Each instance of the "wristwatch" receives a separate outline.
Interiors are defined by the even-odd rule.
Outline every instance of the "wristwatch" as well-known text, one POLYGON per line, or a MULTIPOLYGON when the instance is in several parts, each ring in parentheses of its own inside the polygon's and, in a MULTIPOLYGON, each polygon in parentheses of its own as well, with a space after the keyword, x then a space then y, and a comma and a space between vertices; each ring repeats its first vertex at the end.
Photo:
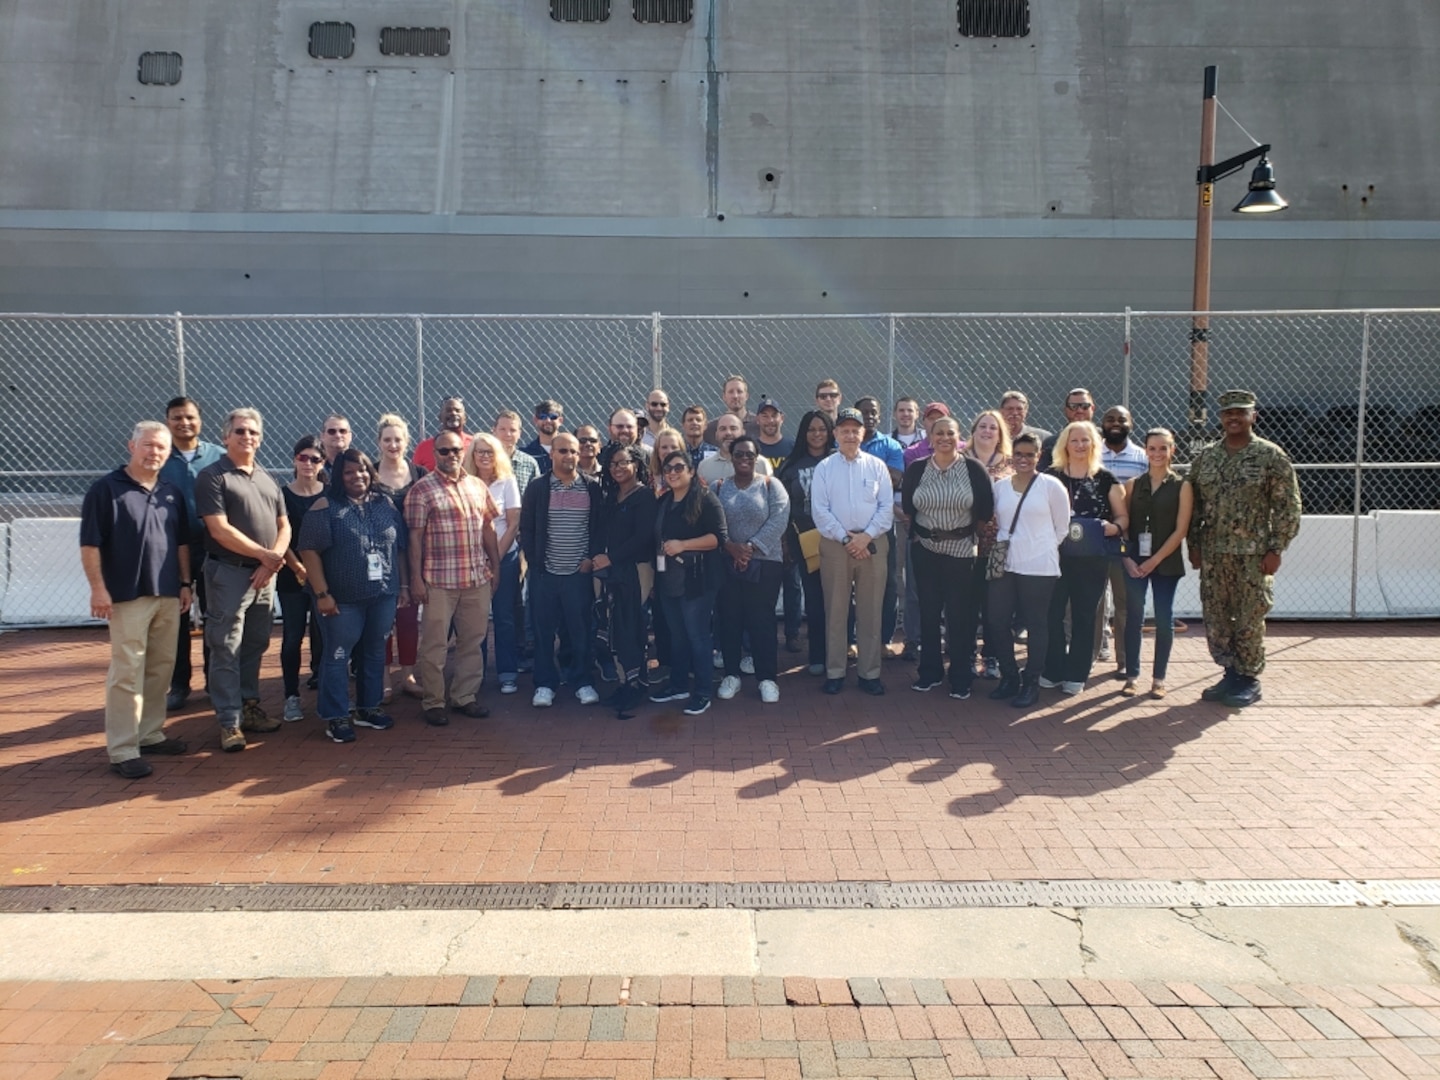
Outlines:
POLYGON ((329 597, 330 593, 327 591, 323 591, 315 594, 315 599, 323 599, 329 597))

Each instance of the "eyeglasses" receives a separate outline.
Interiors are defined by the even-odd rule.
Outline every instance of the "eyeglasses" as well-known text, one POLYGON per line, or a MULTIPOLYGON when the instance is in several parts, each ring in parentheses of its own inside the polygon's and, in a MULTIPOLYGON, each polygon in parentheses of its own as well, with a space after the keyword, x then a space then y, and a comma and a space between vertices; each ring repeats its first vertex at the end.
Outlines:
POLYGON ((552 421, 560 419, 560 414, 556 413, 541 413, 535 415, 534 419, 539 420, 552 421))
POLYGON ((434 452, 438 455, 443 456, 459 455, 463 452, 463 448, 459 446, 451 447, 436 447, 434 452))
POLYGON ((756 452, 746 450, 732 451, 731 458, 742 460, 752 460, 757 458, 756 452))
POLYGON ((301 454, 296 457, 297 462, 314 465, 319 465, 324 461, 323 457, 301 454))
POLYGON ((817 399, 835 399, 841 396, 838 391, 825 391, 816 394, 817 399))
POLYGON ((1013 451, 1011 455, 1012 459, 1034 459, 1038 457, 1038 454, 1034 452, 1029 452, 1013 451))
POLYGON ((346 428, 326 428, 324 433, 332 435, 350 434, 350 429, 346 428))
POLYGON ((493 450, 487 449, 478 449, 474 451, 474 457, 479 458, 493 458, 495 455, 493 450))
POLYGON ((578 442, 584 445, 598 445, 599 441, 598 437, 579 437, 578 442))
POLYGON ((688 466, 682 462, 672 462, 662 467, 665 474, 673 474, 688 471, 688 466))

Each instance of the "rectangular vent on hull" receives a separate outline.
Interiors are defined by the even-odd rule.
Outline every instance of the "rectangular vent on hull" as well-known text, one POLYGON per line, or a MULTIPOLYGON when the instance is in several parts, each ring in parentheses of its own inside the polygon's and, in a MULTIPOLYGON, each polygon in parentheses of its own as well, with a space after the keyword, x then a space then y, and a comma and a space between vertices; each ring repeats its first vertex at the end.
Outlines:
POLYGON ((443 27, 417 28, 386 27, 381 30, 380 53, 387 56, 422 57, 444 57, 450 54, 450 29, 443 27))
POLYGON ((182 55, 175 52, 146 52, 139 55, 138 80, 142 85, 172 86, 180 83, 182 68, 182 55))
POLYGON ((318 59, 348 59, 353 56, 355 48, 355 26, 348 22, 315 22, 310 25, 308 50, 311 58, 318 59))
POLYGON ((600 22, 607 21, 610 15, 610 0, 550 0, 550 16, 554 21, 567 22, 600 22))
POLYGON ((958 0, 958 31, 961 36, 974 37, 1024 37, 1030 34, 1030 19, 1029 0, 958 0))
POLYGON ((689 23, 693 17, 693 0, 632 0, 632 8, 634 20, 641 23, 689 23))

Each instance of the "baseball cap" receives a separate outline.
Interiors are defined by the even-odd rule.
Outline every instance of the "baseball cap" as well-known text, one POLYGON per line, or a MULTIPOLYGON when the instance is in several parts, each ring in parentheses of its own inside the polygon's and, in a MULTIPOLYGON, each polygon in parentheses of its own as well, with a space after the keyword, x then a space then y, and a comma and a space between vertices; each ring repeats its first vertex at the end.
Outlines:
POLYGON ((936 401, 926 404, 922 412, 922 418, 927 416, 934 412, 938 412, 947 417, 952 414, 946 403, 936 401))
POLYGON ((773 409, 778 412, 783 413, 783 411, 777 402, 767 395, 761 395, 757 406, 755 410, 757 414, 766 409, 773 409))
POLYGON ((836 427, 845 422, 852 421, 863 426, 864 422, 861 413, 856 409, 847 407, 838 410, 835 422, 836 427))

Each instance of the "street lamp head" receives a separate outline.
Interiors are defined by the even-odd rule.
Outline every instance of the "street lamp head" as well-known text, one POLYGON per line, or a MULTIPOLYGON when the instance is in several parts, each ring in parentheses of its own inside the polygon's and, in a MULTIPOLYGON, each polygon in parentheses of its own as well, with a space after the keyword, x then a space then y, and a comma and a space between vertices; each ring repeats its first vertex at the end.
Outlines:
POLYGON ((1262 157, 1252 172, 1248 192, 1234 208, 1232 212, 1252 214, 1264 214, 1285 210, 1289 203, 1275 191, 1274 171, 1267 158, 1262 157))

